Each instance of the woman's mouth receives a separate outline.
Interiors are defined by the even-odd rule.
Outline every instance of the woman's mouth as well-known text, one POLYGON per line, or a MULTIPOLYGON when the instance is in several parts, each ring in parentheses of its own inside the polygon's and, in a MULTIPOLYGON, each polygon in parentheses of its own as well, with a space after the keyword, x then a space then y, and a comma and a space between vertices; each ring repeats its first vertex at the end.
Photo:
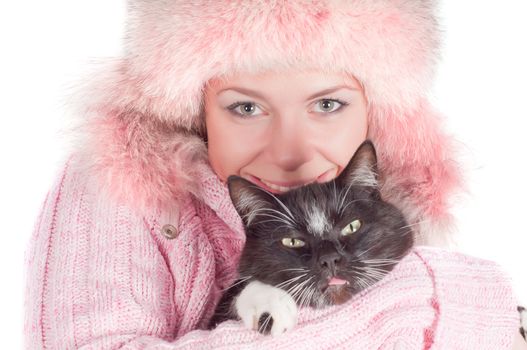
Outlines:
POLYGON ((299 185, 289 186, 283 186, 271 183, 262 179, 259 180, 265 185, 269 187, 269 189, 281 192, 286 192, 300 187, 304 185, 303 184, 299 185))
POLYGON ((311 182, 301 183, 290 183, 286 185, 284 183, 278 184, 255 177, 251 175, 247 175, 250 181, 270 192, 274 194, 280 194, 302 186, 311 182))
POLYGON ((270 181, 262 179, 256 177, 251 175, 247 175, 250 181, 254 183, 272 193, 277 194, 281 194, 300 187, 316 182, 323 182, 326 180, 327 176, 333 169, 330 169, 314 179, 292 182, 286 182, 270 181))

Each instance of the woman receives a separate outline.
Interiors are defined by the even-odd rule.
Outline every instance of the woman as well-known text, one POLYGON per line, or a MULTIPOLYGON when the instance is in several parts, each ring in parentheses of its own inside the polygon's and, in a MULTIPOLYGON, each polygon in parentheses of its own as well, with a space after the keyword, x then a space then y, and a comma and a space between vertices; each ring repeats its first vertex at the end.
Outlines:
POLYGON ((418 271, 425 276, 412 290, 416 293, 396 317, 419 316, 412 327, 401 321, 392 331, 371 333, 372 329, 389 329, 383 296, 399 285, 395 283, 382 287, 380 296, 365 296, 359 305, 372 305, 375 310, 360 308, 356 302, 320 312, 306 310, 297 327, 286 338, 263 338, 235 322, 226 322, 213 331, 200 331, 211 317, 222 290, 236 278, 236 264, 245 239, 241 221, 231 203, 224 181, 234 173, 276 193, 314 181, 325 182, 337 176, 366 137, 377 145, 383 198, 399 206, 413 226, 421 243, 444 241, 451 222, 447 204, 461 182, 450 138, 443 133, 439 116, 425 99, 437 58, 439 40, 433 1, 312 1, 228 2, 130 1, 124 57, 110 62, 79 92, 80 141, 43 205, 28 256, 28 287, 26 297, 26 347, 31 348, 127 349, 244 347, 365 348, 451 348, 508 349, 519 345, 515 302, 509 283, 495 264, 437 250, 421 251, 403 271, 418 271), (462 300, 481 300, 481 304, 453 302, 457 285, 442 277, 452 270, 461 271, 469 284, 462 300), (413 301, 422 313, 407 313, 413 301), (462 320, 452 327, 444 320, 462 320))

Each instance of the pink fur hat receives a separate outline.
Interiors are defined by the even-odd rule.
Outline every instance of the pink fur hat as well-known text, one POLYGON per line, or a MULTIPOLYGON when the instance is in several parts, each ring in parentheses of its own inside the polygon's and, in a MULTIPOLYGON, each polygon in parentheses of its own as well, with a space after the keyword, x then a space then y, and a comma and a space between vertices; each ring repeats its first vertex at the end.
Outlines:
POLYGON ((369 137, 377 147, 383 196, 402 209, 426 242, 442 236, 451 220, 448 212, 450 199, 461 183, 451 140, 442 130, 440 116, 427 101, 426 95, 430 88, 438 56, 439 30, 434 14, 436 5, 434 0, 313 0, 225 1, 129 0, 124 52, 122 57, 107 60, 80 88, 81 100, 74 103, 81 108, 83 138, 79 150, 83 157, 78 166, 86 166, 95 172, 101 186, 117 199, 125 201, 140 211, 153 207, 172 210, 178 199, 190 193, 199 198, 201 194, 196 179, 196 162, 207 162, 207 151, 204 142, 203 91, 208 80, 241 72, 257 73, 268 70, 306 69, 346 72, 353 75, 363 84, 369 105, 369 137))

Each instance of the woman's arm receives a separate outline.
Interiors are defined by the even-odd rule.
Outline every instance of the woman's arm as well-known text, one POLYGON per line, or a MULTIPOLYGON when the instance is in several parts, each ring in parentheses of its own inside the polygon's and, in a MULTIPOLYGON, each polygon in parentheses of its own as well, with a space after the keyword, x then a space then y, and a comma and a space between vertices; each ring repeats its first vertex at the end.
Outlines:
MULTIPOLYGON (((321 310, 301 309, 298 326, 280 337, 268 337, 244 328, 239 321, 224 322, 212 331, 190 330, 203 315, 201 310, 188 310, 197 293, 179 293, 185 286, 177 286, 178 275, 186 273, 184 267, 178 272, 171 271, 157 244, 130 244, 138 239, 151 240, 150 233, 141 219, 128 214, 126 208, 111 206, 101 202, 95 190, 89 188, 81 175, 73 173, 66 167, 48 196, 32 236, 31 247, 27 256, 28 278, 26 292, 25 345, 26 349, 165 349, 185 349, 192 350, 226 348, 233 349, 259 348, 304 349, 335 349, 347 346, 359 349, 377 349, 396 344, 405 349, 420 349, 426 344, 458 341, 465 344, 469 341, 473 348, 497 350, 496 344, 511 344, 512 339, 503 337, 511 328, 513 317, 508 315, 492 330, 486 332, 480 328, 491 323, 498 311, 511 304, 508 289, 503 287, 498 270, 491 264, 471 262, 469 270, 463 258, 435 252, 422 253, 423 259, 414 253, 364 295, 340 306, 321 310), (467 282, 469 300, 479 303, 483 291, 492 297, 476 311, 459 292, 459 281, 467 282), (471 324, 464 319, 476 312, 480 322, 471 324), (446 262, 453 266, 454 271, 442 267, 446 262), (433 282, 429 271, 434 273, 433 282)), ((196 259, 203 259, 200 250, 184 246, 175 251, 184 257, 193 252, 196 259)), ((188 264, 207 264, 207 259, 188 264)))
MULTIPOLYGON (((133 216, 126 208, 114 205, 102 199, 85 175, 66 165, 46 198, 31 238, 31 245, 26 257, 27 277, 25 301, 25 349, 182 349, 197 350, 201 349, 261 347, 278 345, 297 349, 310 348, 312 344, 318 343, 317 349, 330 349, 332 342, 327 339, 347 319, 342 312, 336 317, 324 316, 297 329, 285 338, 263 337, 256 332, 244 328, 240 322, 225 322, 212 331, 193 330, 203 317, 205 307, 197 308, 202 292, 185 293, 193 286, 185 285, 183 276, 210 263, 213 257, 203 257, 203 242, 197 247, 175 246, 172 252, 188 263, 171 270, 160 242, 155 243, 144 220, 133 216), (318 332, 325 332, 325 336, 311 340, 318 332), (145 244, 137 244, 138 240, 143 240, 145 244)), ((347 341, 354 333, 339 332, 334 340, 347 341)), ((202 278, 199 286, 210 286, 210 281, 202 278)), ((214 269, 211 269, 211 282, 214 278, 214 269)), ((200 281, 187 281, 196 285, 200 281)))
MULTIPOLYGON (((48 195, 36 225, 26 263, 28 268, 26 290, 25 349, 151 349, 185 349, 192 350, 226 348, 233 349, 260 348, 307 349, 334 349, 353 343, 357 348, 378 349, 385 340, 396 341, 400 335, 394 333, 393 323, 402 324, 407 315, 403 306, 396 311, 385 313, 386 318, 376 325, 375 338, 369 333, 374 330, 364 328, 379 311, 390 306, 393 299, 387 306, 381 287, 366 304, 359 300, 353 304, 317 312, 309 310, 298 326, 282 337, 263 336, 243 326, 241 322, 232 321, 224 322, 212 331, 192 330, 203 316, 203 312, 194 308, 189 300, 198 298, 198 292, 184 293, 186 285, 177 285, 182 275, 198 266, 189 256, 203 259, 200 250, 205 242, 197 249, 185 246, 173 247, 174 252, 189 262, 178 271, 170 270, 161 247, 156 244, 131 244, 140 240, 152 240, 151 234, 142 219, 129 214, 125 208, 112 206, 103 201, 92 187, 88 186, 85 177, 66 166, 48 195)), ((409 305, 420 321, 411 330, 404 330, 404 335, 422 343, 422 328, 432 323, 434 312, 422 298, 418 305, 406 292, 399 301, 402 305, 409 305)), ((204 265, 208 261, 197 261, 204 265)))

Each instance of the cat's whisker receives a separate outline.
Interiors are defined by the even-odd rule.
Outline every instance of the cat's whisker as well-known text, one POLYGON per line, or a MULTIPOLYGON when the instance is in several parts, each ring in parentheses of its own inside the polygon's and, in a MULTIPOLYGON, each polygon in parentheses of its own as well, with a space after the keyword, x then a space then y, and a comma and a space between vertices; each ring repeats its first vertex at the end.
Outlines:
POLYGON ((390 273, 384 269, 379 268, 375 267, 363 266, 353 266, 352 268, 355 272, 364 274, 368 276, 376 278, 383 277, 387 274, 390 273))
POLYGON ((315 286, 317 282, 315 281, 313 281, 306 289, 306 291, 304 299, 302 301, 302 306, 308 306, 310 302, 310 295, 313 293, 314 289, 313 287, 315 286))
POLYGON ((307 269, 301 268, 289 268, 287 269, 283 269, 276 272, 276 274, 278 274, 282 272, 286 272, 288 271, 292 273, 302 273, 301 275, 297 276, 295 276, 276 285, 274 285, 274 287, 279 288, 284 288, 288 285, 307 275, 308 271, 307 269))
POLYGON ((270 222, 278 222, 284 224, 279 226, 275 228, 274 229, 274 230, 278 230, 280 228, 284 227, 287 229, 291 229, 291 224, 288 222, 286 222, 281 219, 273 219, 269 220, 259 221, 260 224, 270 222))
POLYGON ((258 208, 243 216, 244 220, 246 218, 250 219, 247 221, 251 221, 257 216, 265 216, 273 218, 280 222, 284 223, 290 227, 294 227, 294 221, 291 220, 288 216, 281 212, 271 208, 258 208), (272 215, 275 213, 281 216, 272 215), (267 213, 265 212, 270 212, 271 214, 267 213), (259 213, 262 212, 264 213, 259 213))
POLYGON ((363 278, 361 278, 363 285, 363 290, 367 289, 375 285, 379 280, 370 276, 364 275, 363 278))
POLYGON ((372 277, 377 280, 380 280, 385 277, 384 276, 388 275, 385 273, 380 273, 372 271, 365 271, 365 272, 367 275, 372 277))
POLYGON ((349 271, 365 277, 371 277, 371 276, 367 274, 365 270, 358 266, 353 266, 349 271))
POLYGON ((399 263, 400 259, 373 259, 371 260, 361 260, 361 262, 366 264, 368 266, 375 266, 373 267, 386 266, 393 265, 399 263))
POLYGON ((384 263, 380 264, 368 264, 367 266, 371 268, 376 268, 380 269, 382 268, 386 269, 386 267, 390 267, 395 265, 397 263, 384 263))
POLYGON ((377 281, 371 277, 366 275, 363 275, 361 278, 361 280, 363 284, 363 290, 368 288, 372 286, 377 281))
POLYGON ((343 212, 349 205, 353 203, 357 202, 361 201, 359 202, 366 201, 375 202, 374 200, 362 199, 357 199, 353 200, 349 202, 348 201, 344 207, 341 211, 343 212))
MULTIPOLYGON (((339 202, 338 208, 338 214, 341 214, 342 212, 342 206, 344 203, 345 198, 346 198, 348 193, 352 186, 351 185, 347 185, 349 186, 346 186, 346 192, 345 190, 344 195, 341 195, 339 202)), ((340 193, 342 194, 342 192, 340 193)))
POLYGON ((380 280, 364 272, 356 271, 353 272, 357 275, 358 275, 358 277, 363 285, 364 285, 364 289, 368 288, 380 280))
POLYGON ((301 307, 304 305, 305 299, 306 296, 310 289, 307 287, 304 288, 305 284, 304 283, 303 288, 302 288, 297 291, 293 297, 293 298, 298 306, 301 307))
POLYGON ((312 278, 313 280, 313 276, 311 276, 311 277, 297 285, 291 288, 288 292, 292 297, 293 299, 297 300, 296 298, 298 294, 302 292, 302 290, 303 286, 307 284, 312 278))
POLYGON ((385 258, 381 259, 368 259, 362 260, 363 262, 370 263, 370 262, 373 263, 379 262, 382 263, 388 263, 397 262, 400 260, 396 260, 399 258, 385 258))
POLYGON ((304 298, 306 293, 308 290, 307 286, 306 288, 301 288, 294 298, 295 301, 300 308, 303 302, 303 298, 304 298))
POLYGON ((259 332, 261 333, 265 332, 264 331, 267 327, 272 318, 270 314, 268 314, 267 318, 265 320, 260 326, 258 329, 259 332))
POLYGON ((302 271, 307 272, 308 270, 308 269, 300 267, 301 268, 290 268, 278 270, 276 273, 284 272, 289 271, 302 271))
POLYGON ((296 222, 292 216, 291 217, 275 209, 269 208, 264 208, 267 210, 271 212, 271 213, 275 213, 280 215, 285 218, 285 219, 293 224, 296 222))
POLYGON ((343 208, 341 208, 341 213, 344 212, 344 211, 349 205, 357 202, 361 200, 360 199, 357 199, 347 202, 343 208))
POLYGON ((384 270, 370 267, 364 267, 366 268, 360 267, 356 267, 358 268, 365 272, 368 276, 371 276, 375 278, 380 280, 381 279, 388 274, 388 272, 384 270))
POLYGON ((357 253, 357 258, 360 258, 365 254, 371 250, 377 247, 384 242, 380 241, 378 242, 371 247, 364 251, 358 254, 357 253))
POLYGON ((293 277, 274 286, 274 287, 279 288, 284 288, 288 285, 307 275, 307 272, 303 274, 298 276, 293 277))
POLYGON ((316 284, 316 281, 314 281, 306 288, 301 299, 299 307, 301 308, 305 306, 308 306, 311 299, 311 295, 313 294, 314 290, 313 286, 316 284))
POLYGON ((348 205, 357 201, 368 201, 375 202, 374 200, 362 199, 358 199, 348 202, 344 208, 342 207, 344 204, 345 200, 347 197, 348 193, 352 186, 353 185, 350 185, 346 186, 346 191, 341 193, 337 202, 338 203, 337 208, 337 213, 340 214, 346 209, 348 205), (343 195, 341 194, 344 193, 343 195))
POLYGON ((368 263, 367 265, 368 267, 377 268, 382 268, 389 267, 393 266, 397 264, 397 262, 391 262, 387 263, 368 263))
POLYGON ((250 225, 256 216, 265 216, 270 217, 273 219, 271 220, 266 220, 270 222, 272 221, 277 222, 284 224, 286 227, 290 228, 292 227, 290 222, 282 218, 276 217, 272 215, 266 215, 250 213, 243 216, 242 215, 242 219, 247 221, 248 225, 250 225))
POLYGON ((295 282, 296 281, 290 281, 286 283, 283 283, 283 282, 276 286, 277 288, 284 289, 284 290, 291 284, 295 282))
MULTIPOLYGON (((332 182, 334 201, 336 203, 338 203, 338 199, 339 199, 336 187, 336 182, 334 178, 331 182, 332 182)), ((337 208, 337 212, 340 212, 338 206, 337 208)))
POLYGON ((414 223, 403 226, 398 228, 399 229, 401 229, 411 227, 422 224, 423 223, 431 222, 430 221, 430 219, 426 219, 424 220, 418 221, 414 223))
POLYGON ((372 266, 368 264, 367 265, 361 266, 356 266, 357 268, 362 269, 374 270, 378 271, 382 271, 386 272, 386 270, 378 267, 372 266))
POLYGON ((316 288, 316 284, 312 289, 312 291, 309 296, 309 306, 314 300, 314 296, 318 294, 318 288, 316 288))
POLYGON ((355 281, 361 288, 361 290, 363 290, 367 288, 368 288, 368 284, 364 281, 363 281, 362 277, 358 276, 357 275, 355 281))
MULTIPOLYGON (((360 258, 371 250, 377 247, 384 242, 380 241, 379 241, 371 247, 364 251, 358 254, 357 253, 356 259, 355 259, 351 262, 358 262, 365 261, 360 259, 360 258)), ((401 236, 404 236, 408 234, 412 234, 414 232, 410 230, 407 231, 401 234, 401 236)), ((400 257, 395 257, 398 258, 400 257)), ((400 258, 402 258, 401 256, 400 258)), ((415 239, 415 236, 414 237, 415 239)))
POLYGON ((246 276, 248 277, 243 277, 240 279, 235 283, 226 288, 221 290, 223 292, 224 292, 244 282, 248 280, 254 276, 246 276))
POLYGON ((312 275, 311 277, 306 280, 305 280, 300 283, 295 285, 289 289, 288 288, 288 293, 289 293, 294 297, 295 294, 308 282, 314 277, 312 275))
POLYGON ((313 296, 313 294, 317 291, 315 290, 317 289, 313 288, 316 284, 316 281, 312 283, 307 288, 308 292, 306 293, 306 297, 302 306, 308 306, 311 304, 311 300, 313 296))
POLYGON ((289 216, 289 217, 292 222, 296 222, 296 221, 289 208, 280 200, 272 193, 260 187, 256 186, 253 186, 257 189, 263 191, 268 194, 285 210, 289 216))

